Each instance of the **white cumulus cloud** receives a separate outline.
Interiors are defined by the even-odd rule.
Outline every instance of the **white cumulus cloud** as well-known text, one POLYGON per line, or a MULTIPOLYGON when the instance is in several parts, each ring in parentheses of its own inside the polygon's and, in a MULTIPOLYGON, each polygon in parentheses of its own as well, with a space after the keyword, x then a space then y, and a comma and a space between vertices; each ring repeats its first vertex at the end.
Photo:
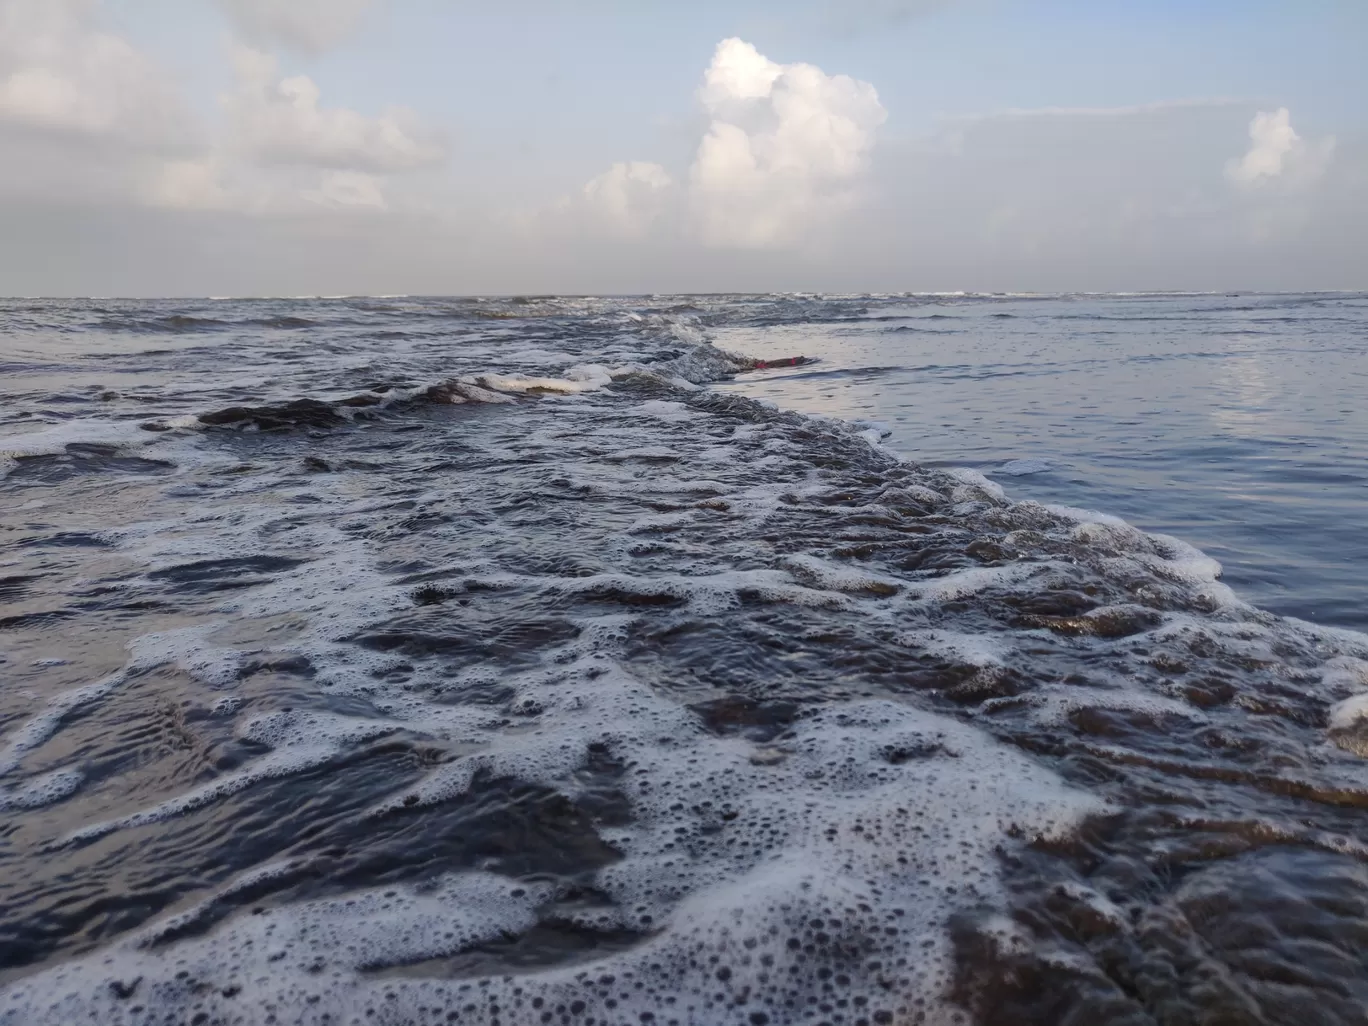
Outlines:
POLYGON ((797 239, 809 225, 851 206, 878 129, 887 116, 872 85, 843 75, 830 75, 809 63, 779 64, 761 55, 753 45, 733 37, 719 43, 699 94, 712 120, 690 172, 690 204, 699 236, 707 244, 755 248, 779 245, 797 239))
POLYGON ((310 53, 317 53, 335 46, 353 32, 365 11, 373 5, 373 0, 217 0, 244 38, 263 45, 282 45, 310 53))
POLYGON ((337 170, 379 173, 411 170, 441 163, 444 149, 427 133, 413 112, 395 106, 373 118, 347 108, 322 108, 320 88, 306 76, 279 78, 275 58, 254 50, 239 47, 235 53, 237 87, 224 99, 237 147, 264 165, 303 165, 337 170))
POLYGON ((0 123, 101 140, 127 147, 183 144, 189 131, 188 119, 173 83, 154 63, 122 37, 103 27, 95 0, 0 0, 0 123))
POLYGON ((1328 163, 1334 146, 1334 138, 1328 138, 1315 145, 1308 145, 1292 127, 1289 109, 1284 107, 1275 111, 1257 113, 1249 124, 1250 148, 1243 158, 1229 162, 1226 171, 1231 180, 1244 185, 1253 185, 1281 178, 1293 185, 1304 184, 1320 176, 1328 163))
POLYGON ((674 182, 663 166, 654 163, 633 161, 617 163, 585 185, 583 195, 585 206, 613 233, 630 238, 643 236, 663 212, 674 182))
POLYGON ((303 196, 306 200, 331 209, 365 209, 382 211, 387 209, 388 205, 378 180, 373 176, 358 172, 333 171, 325 173, 317 189, 304 192, 303 196))
POLYGON ((228 210, 236 207, 235 198, 222 182, 220 170, 212 160, 169 160, 152 175, 143 192, 143 198, 150 206, 182 210, 228 210))

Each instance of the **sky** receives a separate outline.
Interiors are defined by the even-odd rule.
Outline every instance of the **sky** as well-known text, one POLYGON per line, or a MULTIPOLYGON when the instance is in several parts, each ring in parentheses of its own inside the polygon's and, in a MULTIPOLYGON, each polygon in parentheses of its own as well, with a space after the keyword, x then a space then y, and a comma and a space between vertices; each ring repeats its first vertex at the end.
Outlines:
POLYGON ((1083 291, 1368 289, 1368 0, 693 0, 0 0, 0 295, 242 295, 622 293, 710 291, 1083 291))

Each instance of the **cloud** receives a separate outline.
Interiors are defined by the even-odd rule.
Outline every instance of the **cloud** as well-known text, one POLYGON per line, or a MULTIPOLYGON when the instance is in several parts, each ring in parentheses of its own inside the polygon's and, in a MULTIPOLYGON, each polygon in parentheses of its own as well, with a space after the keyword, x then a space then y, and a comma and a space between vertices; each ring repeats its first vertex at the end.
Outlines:
POLYGON ((781 65, 761 55, 753 45, 731 37, 718 45, 699 95, 712 120, 689 174, 690 204, 698 236, 709 245, 764 248, 795 241, 807 227, 851 206, 877 130, 887 116, 872 85, 841 75, 830 76, 809 63, 781 65))
POLYGON ((334 171, 325 174, 318 188, 303 192, 303 198, 320 206, 335 209, 387 210, 388 206, 379 182, 373 176, 358 172, 334 171))
POLYGON ((332 48, 350 35, 374 0, 217 0, 243 38, 261 45, 280 45, 313 54, 332 48))
POLYGON ((212 160, 179 160, 165 162, 151 177, 143 192, 144 200, 149 206, 183 210, 230 210, 238 206, 235 196, 222 183, 220 170, 212 160))
POLYGON ((1289 111, 1284 107, 1275 112, 1259 112, 1250 123, 1249 133, 1253 146, 1240 162, 1231 165, 1229 176, 1238 181, 1252 182, 1264 177, 1277 177, 1282 173, 1285 160, 1293 150, 1301 145, 1301 139, 1291 127, 1289 111))
POLYGON ((124 39, 100 25, 95 0, 0 0, 0 126, 79 137, 127 148, 182 146, 190 134, 189 120, 173 82, 155 64, 124 39))
MULTIPOLYGON (((698 120, 668 153, 614 164, 584 186, 579 174, 565 179, 570 197, 555 208, 525 190, 527 156, 510 151, 492 173, 472 161, 445 175, 419 173, 442 159, 442 145, 411 112, 336 109, 310 78, 290 76, 266 53, 237 49, 237 75, 202 137, 181 105, 177 84, 102 20, 97 0, 0 0, 0 225, 0 276, 9 292, 88 294, 414 292, 593 292, 772 290, 1259 288, 1360 287, 1368 280, 1368 153, 1363 139, 1348 134, 1337 149, 1292 130, 1293 117, 1242 102, 1213 101, 1008 112, 950 122, 933 139, 883 139, 884 111, 872 86, 807 65, 777 63, 737 39, 721 43, 701 79, 698 120)), ((578 157, 566 153, 545 169, 549 179, 578 157)))
POLYGON ((641 238, 662 214, 675 183, 663 166, 653 162, 618 162, 585 185, 583 191, 583 202, 593 216, 612 233, 627 238, 641 238))
POLYGON ((347 108, 320 108, 320 89, 306 76, 279 78, 274 57, 241 46, 233 52, 238 84, 225 100, 235 147, 262 165, 307 166, 336 170, 380 173, 404 171, 440 164, 445 152, 420 123, 416 115, 404 108, 392 107, 378 117, 369 117, 347 108))
POLYGON ((320 88, 307 76, 281 77, 274 57, 238 44, 230 52, 236 76, 235 86, 221 97, 225 116, 223 133, 206 152, 193 158, 165 161, 150 174, 138 192, 139 200, 151 207, 188 212, 232 214, 259 217, 360 213, 390 210, 385 177, 441 163, 445 153, 413 113, 396 107, 374 118, 349 109, 322 107, 320 88))
POLYGON ((658 222, 685 229, 691 238, 713 248, 776 249, 799 241, 812 230, 855 206, 876 132, 887 116, 872 85, 841 75, 829 75, 811 64, 779 64, 760 54, 754 46, 734 37, 718 44, 697 95, 710 120, 681 190, 663 165, 645 162, 619 162, 589 182, 573 207, 611 235, 640 239, 658 222))
POLYGON ((1272 112, 1258 112, 1249 124, 1250 148, 1242 159, 1229 161, 1226 169, 1227 177, 1241 185, 1256 185, 1280 179, 1294 186, 1305 185, 1321 176, 1332 155, 1335 141, 1332 136, 1309 147, 1292 127, 1289 110, 1285 107, 1272 112))
POLYGON ((1345 149, 1314 190, 1233 188, 1222 171, 1256 110, 1247 103, 1214 100, 1123 107, 1015 111, 947 124, 938 138, 880 147, 870 172, 871 202, 820 237, 824 247, 850 265, 848 275, 832 261, 828 279, 852 289, 1125 290, 1152 288, 1325 288, 1362 286, 1368 265, 1347 241, 1368 227, 1368 160, 1345 149))
POLYGON ((165 162, 151 178, 139 197, 148 207, 171 211, 241 215, 263 219, 304 215, 379 212, 391 210, 381 178, 357 171, 294 172, 264 175, 245 168, 226 165, 215 155, 204 159, 165 162))

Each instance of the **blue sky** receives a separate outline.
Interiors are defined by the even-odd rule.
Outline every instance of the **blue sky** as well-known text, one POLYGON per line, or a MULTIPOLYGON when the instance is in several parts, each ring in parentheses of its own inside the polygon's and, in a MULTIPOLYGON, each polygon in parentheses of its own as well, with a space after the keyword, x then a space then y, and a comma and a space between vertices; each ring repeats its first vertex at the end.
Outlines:
MULTIPOLYGON (((382 287, 364 258, 347 265, 338 244, 422 252, 409 275, 390 265, 383 284, 444 291, 728 287, 724 275, 745 268, 735 287, 850 287, 862 278, 851 260, 868 250, 868 288, 926 285, 938 250, 969 287, 1368 287, 1363 256, 1355 261, 1347 227, 1365 217, 1364 150, 1368 113, 1368 5, 1356 0, 1085 3, 1078 0, 874 0, 689 4, 572 0, 0 0, 14 46, 0 49, 0 136, 42 173, 0 175, 0 202, 50 207, 55 223, 93 205, 109 224, 146 224, 163 254, 181 232, 220 232, 235 254, 263 249, 256 273, 214 264, 197 236, 193 268, 151 254, 105 278, 138 291, 235 285, 270 290, 382 287), (773 95, 700 102, 700 87, 727 39, 743 40, 775 83, 773 95), (96 125, 81 107, 34 99, 33 82, 128 102, 96 125), (1287 110, 1284 128, 1269 128, 1274 165, 1239 173, 1255 118, 1287 110), (291 128, 278 105, 303 75, 322 119, 291 128), (850 129, 843 153, 795 134, 803 124, 837 120, 850 129), (93 67, 93 38, 127 47, 126 67, 93 67), (1057 185, 1087 166, 1087 201, 1072 209, 1057 185), (719 233, 700 224, 749 217, 756 204, 772 206, 750 229, 719 233), (180 125, 151 138, 137 111, 153 107, 180 125), (843 75, 878 92, 876 105, 842 93, 843 75), (743 134, 707 155, 707 140, 736 122, 743 134), (360 132, 354 137, 291 142, 290 132, 360 132), (81 178, 96 152, 112 171, 91 182, 81 178), (740 151, 749 164, 742 179, 720 179, 740 151), (807 105, 775 129, 784 96, 807 105), (288 265, 270 258, 286 233, 294 256, 288 265), (1050 210, 1052 221, 1031 226, 1031 210, 1050 210), (800 87, 802 65, 822 76, 800 87), (321 237, 316 261, 298 260, 321 237), (1125 236, 1142 224, 1143 246, 1125 236), (1210 269, 1225 254, 1229 273, 1210 269)), ((0 291, 78 291, 99 273, 26 270, 0 252, 0 291)), ((91 246, 116 246, 112 225, 91 246)))

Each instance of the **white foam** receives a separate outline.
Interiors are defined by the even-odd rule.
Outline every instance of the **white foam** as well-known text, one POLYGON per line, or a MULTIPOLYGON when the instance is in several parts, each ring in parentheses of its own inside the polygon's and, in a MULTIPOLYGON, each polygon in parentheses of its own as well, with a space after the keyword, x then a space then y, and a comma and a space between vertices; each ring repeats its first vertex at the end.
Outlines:
POLYGON ((664 574, 642 577, 626 574, 602 574, 584 577, 540 579, 539 583, 545 590, 566 593, 590 593, 616 591, 648 597, 669 597, 687 601, 693 610, 700 613, 715 613, 739 607, 741 592, 750 592, 767 601, 783 602, 822 608, 844 608, 849 600, 843 595, 794 583, 789 573, 776 569, 741 570, 693 576, 664 574))
POLYGON ((1003 636, 986 633, 969 634, 941 629, 907 631, 896 638, 898 644, 908 648, 916 649, 932 656, 979 668, 989 668, 1001 666, 1012 647, 1003 636))
POLYGON ((14 435, 0 436, 0 478, 16 468, 19 459, 64 453, 70 445, 104 445, 131 452, 161 441, 157 433, 144 431, 134 422, 91 419, 79 419, 55 424, 38 431, 14 435))
POLYGON ((563 377, 526 377, 485 374, 475 379, 476 384, 498 392, 545 392, 575 394, 598 390, 612 383, 612 374, 608 368, 597 364, 585 364, 569 368, 563 377))
POLYGON ((860 419, 843 422, 871 447, 883 450, 883 440, 892 435, 892 429, 884 422, 860 419))
POLYGON ((798 579, 822 589, 854 593, 876 593, 890 595, 903 589, 903 582, 893 580, 884 576, 850 566, 834 564, 808 554, 795 554, 785 558, 784 563, 798 579))
POLYGON ((1359 659, 1368 660, 1368 634, 1350 629, 1311 623, 1294 617, 1284 617, 1284 622, 1315 642, 1319 647, 1335 652, 1350 653, 1359 659))
POLYGON ((860 433, 873 431, 878 438, 890 437, 894 431, 886 422, 862 419, 857 419, 849 422, 860 433))
POLYGON ((857 436, 865 441, 872 446, 880 446, 885 435, 877 429, 870 428, 857 432, 857 436))
MULTIPOLYGON (((726 571, 703 556, 672 574, 606 573, 584 578, 509 574, 479 561, 423 569, 451 575, 455 586, 538 589, 580 632, 530 670, 409 666, 402 684, 384 678, 401 660, 346 641, 412 605, 412 585, 397 587, 377 566, 384 548, 357 537, 357 525, 384 532, 389 502, 335 500, 321 518, 290 531, 288 545, 312 562, 222 600, 219 609, 249 618, 290 617, 288 647, 310 659, 319 694, 362 696, 378 714, 348 717, 308 710, 251 715, 235 725, 237 737, 270 747, 268 754, 166 802, 89 827, 67 840, 84 840, 186 813, 267 779, 320 765, 395 729, 421 736, 448 759, 419 783, 368 810, 378 818, 461 797, 484 775, 514 778, 578 797, 590 745, 612 756, 631 817, 599 834, 623 856, 591 877, 606 903, 568 913, 583 927, 640 930, 640 942, 626 952, 598 953, 594 965, 480 979, 378 976, 364 971, 454 955, 480 942, 524 933, 557 893, 477 873, 448 876, 426 888, 396 887, 232 917, 198 938, 169 939, 188 912, 159 921, 132 941, 22 980, 0 995, 0 1023, 190 1021, 196 1012, 231 1021, 366 1021, 423 1026, 457 1010, 465 1023, 537 1022, 541 1010, 580 1001, 600 1021, 631 1021, 663 1009, 698 1026, 795 1022, 826 985, 815 972, 835 945, 857 953, 857 968, 839 996, 889 1010, 895 1021, 945 1021, 952 959, 945 920, 960 907, 1005 907, 998 878, 998 853, 1037 837, 1061 837, 1101 803, 1067 787, 1030 757, 965 724, 892 701, 849 702, 814 711, 766 745, 708 733, 697 715, 635 678, 613 660, 638 614, 590 615, 602 605, 564 600, 604 592, 679 598, 692 616, 733 609, 747 591, 773 601, 871 612, 904 629, 903 614, 937 623, 929 603, 955 600, 1053 572, 1054 563, 1023 563, 903 580, 816 555, 764 556, 770 567, 726 571), (443 705, 430 699, 440 688, 495 683, 513 693, 505 708, 443 705), (140 980, 136 1002, 116 1000, 109 983, 140 980)), ((292 493, 275 481, 269 497, 122 532, 123 554, 159 570, 187 560, 256 555, 292 493)), ((739 487, 722 472, 691 473, 701 462, 726 462, 720 448, 690 451, 691 467, 672 477, 598 458, 566 470, 565 478, 609 494, 665 497, 682 505, 702 490, 724 495, 730 513, 761 523, 788 494, 812 499, 825 487, 817 477, 739 487)), ((232 686, 248 654, 218 643, 210 624, 135 641, 127 672, 173 663, 209 687, 232 686)), ((1087 514, 1112 531, 1083 531, 1075 540, 1160 566, 1176 578, 1211 583, 1220 569, 1169 542, 1087 514)), ((1121 681, 1116 688, 1047 688, 1033 698, 1039 718, 1057 718, 1082 705, 1200 716, 1181 704, 1133 692, 1121 681)), ((1012 638, 936 629, 904 631, 900 643, 987 670, 1012 654, 1012 638)), ((593 395, 615 372, 592 368, 498 380, 514 392, 565 381, 579 400, 547 404, 563 413, 604 400, 593 395)), ((707 417, 682 403, 656 400, 613 410, 674 425, 707 417)), ((1002 489, 974 471, 950 474, 954 502, 1002 501, 1002 489)), ((629 424, 602 449, 625 463, 675 451, 622 441, 648 424, 629 424)), ((689 510, 637 519, 630 530, 667 530, 710 514, 689 510)), ((777 456, 792 441, 745 424, 734 436, 777 456)), ((901 489, 910 501, 941 505, 945 495, 915 483, 901 489)), ((278 863, 243 876, 218 896, 288 870, 278 863)), ((1221 643, 1253 653, 1264 641, 1231 630, 1221 643)), ((543 448, 554 452, 580 425, 544 431, 543 448)), ((208 696, 218 716, 238 715, 235 696, 208 696)), ((703 352, 688 373, 709 373, 725 365, 703 352)), ((470 377, 468 398, 496 394, 470 377)), ((1016 943, 1004 917, 1001 943, 1016 943)))
POLYGON ((1327 660, 1321 669, 1322 683, 1328 688, 1336 690, 1368 691, 1368 660, 1346 655, 1340 655, 1327 660))
POLYGON ((1107 688, 1082 685, 1039 685, 1027 694, 990 700, 981 707, 985 713, 1001 707, 1030 707, 1033 721, 1043 725, 1063 724, 1072 715, 1082 710, 1101 709, 1140 713, 1151 717, 1176 716, 1194 722, 1206 722, 1206 715, 1185 702, 1139 691, 1125 681, 1118 680, 1115 687, 1107 688))
POLYGON ((908 581, 905 586, 908 593, 927 601, 951 601, 967 597, 991 588, 1013 584, 1047 571, 1052 565, 1047 563, 1015 563, 997 567, 980 567, 958 570, 941 576, 908 581))
MULTIPOLYGON (((375 965, 411 964, 456 954, 480 942, 499 939, 507 932, 527 929, 535 923, 534 910, 554 893, 547 884, 522 884, 486 873, 473 872, 441 878, 435 886, 378 888, 238 918, 229 930, 176 945, 173 959, 126 943, 109 955, 100 970, 117 980, 119 972, 149 964, 201 979, 220 978, 259 987, 263 981, 320 978, 323 985, 337 988, 334 1000, 351 998, 362 987, 356 975, 375 965)), ((270 874, 256 872, 223 894, 269 879, 270 874)), ((303 1001, 296 1022, 318 1022, 317 1013, 303 1001)), ((147 930, 139 939, 145 944, 158 934, 147 930)), ((289 867, 270 867, 277 875, 289 867)), ((253 1005, 253 995, 242 1004, 253 1005)))
POLYGON ((1076 881, 1066 881, 1057 885, 1056 890, 1074 901, 1083 904, 1100 917, 1117 927, 1125 928, 1130 921, 1124 909, 1093 888, 1076 881))
POLYGON ((1368 693, 1353 696, 1334 705, 1330 710, 1329 727, 1332 731, 1346 731, 1354 728, 1363 721, 1368 719, 1368 693))
POLYGON ((1049 511, 1076 521, 1079 525, 1070 533, 1073 541, 1116 553, 1120 558, 1101 561, 1101 566, 1126 576, 1129 569, 1138 567, 1188 587, 1215 607, 1237 608, 1245 605, 1228 586, 1218 581, 1224 570, 1219 562, 1188 543, 1169 535, 1144 533, 1120 518, 1061 506, 1047 506, 1049 511))
POLYGON ((676 531, 688 525, 694 521, 695 515, 693 511, 680 511, 642 517, 633 522, 626 530, 630 534, 652 533, 676 531))
POLYGON ((884 492, 880 497, 878 501, 885 504, 895 503, 899 500, 906 500, 918 505, 928 506, 934 508, 948 501, 948 497, 942 493, 924 485, 912 483, 900 485, 884 492))
POLYGON ((212 688, 220 689, 231 687, 239 678, 246 653, 233 649, 212 645, 205 640, 220 625, 209 624, 143 635, 130 642, 131 671, 145 670, 168 664, 174 664, 198 681, 212 688))
POLYGON ((1049 512, 1080 524, 1093 524, 1104 525, 1124 529, 1134 530, 1123 518, 1093 510, 1057 504, 1047 504, 1042 507, 1049 512))
POLYGON ((1002 487, 979 472, 970 468, 954 468, 947 471, 947 475, 959 482, 960 486, 952 490, 951 497, 954 502, 974 501, 986 497, 997 502, 1006 502, 1006 494, 1002 487))
MULTIPOLYGON (((1071 540, 1079 543, 1124 551, 1148 551, 1150 547, 1144 533, 1124 521, 1114 518, 1106 519, 1089 519, 1081 521, 1070 533, 1071 540)), ((1048 507, 1052 512, 1066 513, 1067 507, 1048 507)))
MULTIPOLYGON (((310 658, 322 693, 364 695, 383 715, 365 719, 305 711, 257 716, 237 725, 237 734, 272 749, 241 768, 151 808, 93 825, 65 840, 81 841, 186 813, 268 779, 326 763, 351 746, 399 728, 429 737, 453 756, 419 785, 371 810, 377 816, 463 794, 481 771, 543 785, 575 797, 589 743, 603 744, 622 765, 632 821, 602 833, 624 856, 594 879, 612 905, 574 913, 586 927, 645 930, 638 947, 598 959, 593 972, 635 981, 627 994, 585 982, 578 968, 478 981, 375 979, 359 969, 454 954, 480 939, 519 933, 547 895, 492 890, 471 927, 446 905, 429 917, 428 897, 399 887, 379 908, 368 891, 356 901, 289 906, 264 917, 238 916, 201 938, 141 949, 131 942, 21 982, 0 997, 0 1022, 139 1021, 108 984, 142 977, 138 998, 158 1014, 192 1018, 197 1001, 217 1016, 308 1022, 345 1019, 373 1005, 378 1020, 418 1024, 472 1004, 462 1021, 505 1021, 536 1020, 520 1001, 585 1002, 589 1014, 632 1017, 675 1003, 692 1022, 749 1024, 754 1011, 785 1022, 784 1002, 817 994, 822 983, 801 971, 788 939, 813 945, 824 932, 899 967, 893 977, 903 1005, 921 999, 932 1023, 945 1014, 951 959, 944 919, 963 904, 998 903, 997 850, 1016 836, 1059 835, 1096 805, 1017 752, 970 727, 887 701, 834 706, 794 725, 792 736, 766 747, 708 734, 695 715, 621 671, 608 656, 621 644, 632 614, 582 618, 579 637, 530 671, 498 678, 516 693, 511 706, 541 711, 509 730, 502 711, 427 702, 421 669, 406 686, 387 686, 376 673, 394 659, 342 641, 410 604, 409 589, 394 587, 374 567, 372 549, 341 529, 352 517, 383 515, 388 504, 371 501, 331 507, 327 520, 293 530, 289 542, 314 561, 223 601, 257 617, 291 615, 291 648, 310 658), (439 920, 456 923, 440 944, 423 924, 439 920)), ((477 565, 449 569, 466 580, 566 594, 606 589, 677 596, 698 613, 733 608, 745 590, 775 601, 848 607, 870 584, 905 587, 918 599, 963 595, 1035 574, 1041 564, 977 570, 911 582, 877 580, 855 567, 807 556, 779 568, 695 574, 553 578, 497 574, 477 565)), ((151 567, 170 568, 182 561, 255 554, 279 509, 269 504, 123 531, 124 552, 151 567)), ((231 683, 248 653, 224 649, 208 625, 145 637, 134 644, 129 670, 173 663, 212 686, 231 683)), ((766 484, 726 495, 732 509, 762 519, 785 491, 819 491, 812 486, 766 484)), ((605 488, 688 495, 698 479, 622 480, 605 488)), ((887 1001, 874 973, 863 973, 848 993, 887 1001)), ((462 876, 440 884, 454 894, 473 884, 462 876)))
POLYGON ((1209 585, 1217 581, 1224 571, 1220 562, 1190 544, 1175 537, 1163 534, 1152 534, 1148 537, 1157 544, 1166 567, 1173 573, 1191 582, 1209 585))
POLYGON ((640 416, 649 417, 665 421, 676 422, 698 419, 703 415, 689 408, 682 402, 666 400, 649 400, 631 407, 628 412, 640 416))
POLYGON ((30 779, 10 788, 0 788, 0 809, 33 809, 49 805, 63 800, 76 792, 85 780, 85 774, 80 768, 75 766, 60 768, 30 779))
POLYGON ((507 405, 517 401, 499 392, 484 388, 472 381, 457 381, 451 383, 451 391, 467 401, 479 403, 499 405, 507 405))
POLYGON ((95 1015, 108 1022, 140 1022, 110 986, 141 977, 139 999, 153 1016, 187 1016, 194 1009, 261 1022, 268 1011, 284 1022, 319 1023, 375 1010, 378 1022, 434 1024, 456 1009, 467 1023, 536 1021, 536 1008, 583 1002, 583 1014, 625 1022, 672 1007, 687 1021, 719 1025, 793 1021, 788 1011, 824 994, 822 979, 804 970, 811 950, 850 949, 887 967, 881 972, 860 970, 839 991, 903 1018, 923 1008, 929 1022, 948 1022, 953 958, 945 923, 954 908, 1002 905, 996 854, 1011 838, 1060 838, 1101 805, 1064 785, 1037 763, 966 725, 892 702, 869 701, 825 709, 797 723, 778 756, 756 759, 750 742, 707 734, 694 716, 611 667, 605 677, 542 679, 546 698, 573 691, 582 704, 564 703, 554 726, 514 736, 478 755, 460 772, 447 766, 413 793, 426 802, 459 793, 476 768, 565 789, 591 741, 603 743, 628 769, 621 783, 634 810, 631 824, 603 833, 624 858, 598 872, 594 884, 613 904, 573 914, 586 927, 646 930, 640 945, 598 959, 587 977, 579 967, 470 980, 369 978, 358 970, 452 955, 483 939, 523 932, 550 893, 481 874, 448 877, 432 894, 397 888, 276 909, 263 916, 238 915, 203 937, 145 950, 130 944, 28 977, 1 996, 4 1022, 63 1023, 95 1015))

